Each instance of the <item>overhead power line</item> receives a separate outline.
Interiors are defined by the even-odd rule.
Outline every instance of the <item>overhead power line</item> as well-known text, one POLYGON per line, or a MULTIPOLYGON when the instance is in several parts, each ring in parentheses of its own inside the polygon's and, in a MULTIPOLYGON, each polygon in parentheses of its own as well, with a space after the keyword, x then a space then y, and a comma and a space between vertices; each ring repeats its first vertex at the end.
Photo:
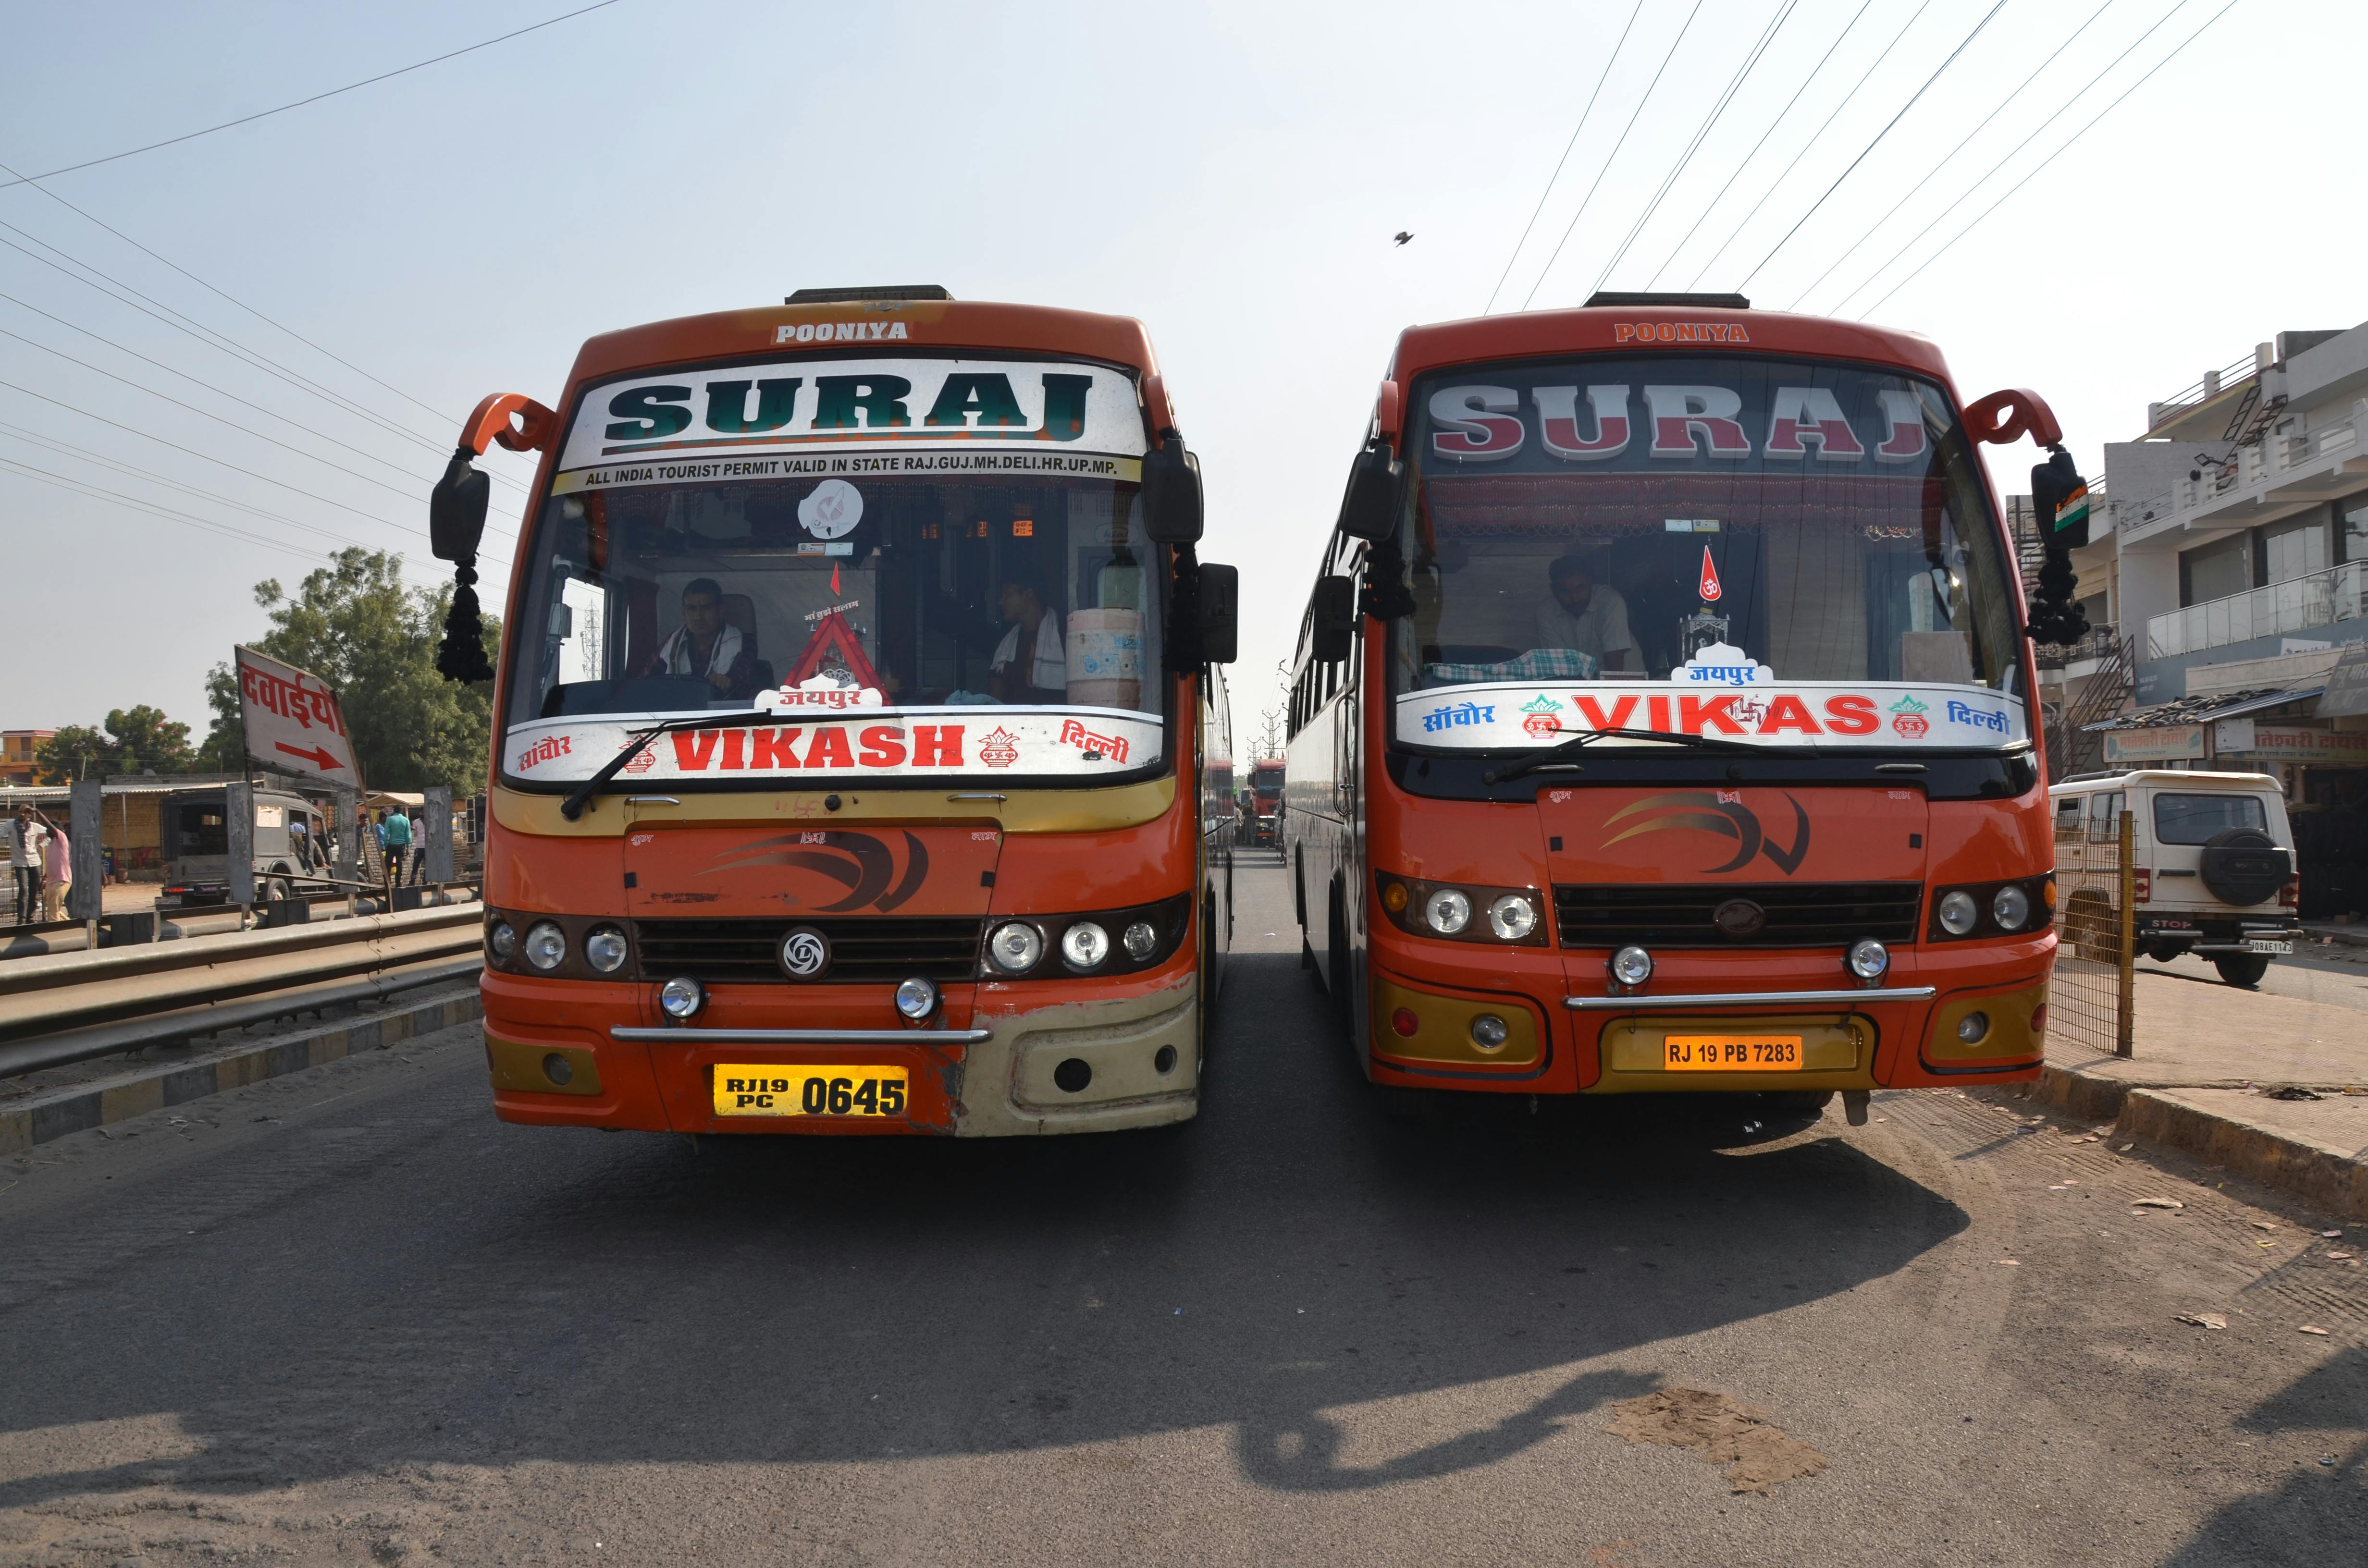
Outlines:
POLYGON ((2007 0, 1998 0, 1899 110, 1894 115, 1826 190, 1743 280, 1736 291, 1749 284, 1872 153, 1980 34, 2005 6, 2007 0))
POLYGON ((597 0, 596 4, 472 45, 268 109, 133 148, 56 168, 33 176, 21 176, 0 184, 5 188, 104 165, 193 140, 287 112, 466 55, 616 4, 618 0, 597 0))
POLYGON ((1697 0, 1620 136, 1608 154, 1595 179, 1542 270, 1524 299, 1522 308, 1527 308, 1552 268, 1624 143, 1702 7, 1702 0, 1697 0))
POLYGON ((1829 263, 1825 272, 1804 288, 1787 309, 1795 311, 1816 288, 1908 202, 2063 55, 2062 54, 2118 0, 2106 0, 2059 45, 2044 56, 2041 62, 1975 127, 1850 246, 1829 263))
POLYGON ((1538 219, 1576 143, 1643 7, 1644 0, 1638 0, 1612 51, 1563 153, 1542 192, 1537 205, 1510 255, 1497 285, 1492 290, 1482 314, 1489 313, 1538 219))
POLYGON ((1870 287, 1951 213, 1974 196, 2053 124, 2069 111, 2134 52, 2180 12, 2191 0, 2176 0, 2175 5, 2074 92, 2065 97, 2059 107, 1872 272, 1834 305, 1837 312, 1870 287))
POLYGON ((1766 28, 1678 160, 1591 286, 1589 295, 1600 290, 1626 254, 1691 162, 1797 6, 1799 0, 1786 0, 1766 28))
POLYGON ((1647 290, 1656 286, 1661 277, 1748 168, 1769 145, 1777 127, 1781 125, 1873 4, 1873 0, 1862 0, 1860 7, 1782 108, 1718 192, 1646 283, 1647 290))
POLYGON ((108 500, 144 513, 200 528, 208 532, 275 550, 307 560, 328 561, 328 555, 295 544, 269 540, 234 528, 96 486, 0 456, 0 470, 90 498, 108 500))
POLYGON ((1855 98, 1933 1, 1922 0, 1916 10, 1862 74, 1843 96, 1823 122, 1793 157, 1784 169, 1768 183, 1759 200, 1729 233, 1687 286, 1689 290, 1695 288, 1741 234, 1801 162, 1855 98))
POLYGON ((2070 147, 2235 6, 2240 0, 2230 0, 2159 62, 2128 87, 1975 219, 1872 304, 1859 319, 1863 320, 1956 244, 2070 147))
MULTIPOLYGON (((279 332, 437 418, 447 428, 458 424, 458 418, 380 378, 227 292, 44 186, 28 180, 43 196, 279 332)), ((260 350, 243 350, 300 380, 324 397, 416 442, 441 451, 440 441, 430 441, 367 410, 359 404, 260 354, 260 350)), ((173 309, 111 278, 113 283, 165 310, 173 309)), ((107 275, 70 256, 74 264, 103 278, 107 275)), ((524 491, 506 475, 494 473, 495 481, 524 491)), ((234 341, 209 327, 202 329, 227 343, 234 341)), ((33 241, 61 256, 68 254, 37 239, 33 241)), ((201 327, 193 318, 175 310, 173 314, 201 327)), ((0 163, 0 173, 17 173, 0 163)), ((12 227, 12 231, 30 240, 34 237, 12 227)))

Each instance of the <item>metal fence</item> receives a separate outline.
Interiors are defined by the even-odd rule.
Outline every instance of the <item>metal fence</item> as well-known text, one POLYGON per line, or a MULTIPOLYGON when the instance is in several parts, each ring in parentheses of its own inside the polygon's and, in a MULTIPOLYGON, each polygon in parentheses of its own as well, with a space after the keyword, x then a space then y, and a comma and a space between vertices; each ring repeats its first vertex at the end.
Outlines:
POLYGON ((2096 1053, 2127 1057, 2133 1054, 2135 936, 2133 820, 2124 807, 2116 800, 2100 814, 2094 812, 2058 828, 2055 841, 2060 942, 2049 994, 2048 1033, 2055 1039, 2096 1053))

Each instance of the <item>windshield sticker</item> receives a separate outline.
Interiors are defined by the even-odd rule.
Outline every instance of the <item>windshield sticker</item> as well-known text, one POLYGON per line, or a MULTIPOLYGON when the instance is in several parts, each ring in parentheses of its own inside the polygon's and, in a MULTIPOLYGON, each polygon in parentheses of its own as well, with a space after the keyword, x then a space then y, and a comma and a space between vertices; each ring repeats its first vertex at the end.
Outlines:
POLYGON ((797 505, 797 516, 801 525, 819 540, 835 540, 852 531, 862 518, 864 507, 860 493, 845 480, 825 479, 797 505))
MULTIPOLYGON (((623 771, 647 781, 768 777, 957 775, 983 767, 1043 776, 1093 777, 1144 764, 1161 754, 1162 726, 1157 717, 1106 710, 998 711, 990 729, 981 730, 977 708, 867 709, 862 718, 838 722, 798 713, 798 723, 746 723, 671 733, 654 737, 623 771)), ((508 775, 536 782, 582 782, 660 715, 635 714, 540 721, 513 727, 503 747, 508 775)))
MULTIPOLYGON (((2028 742, 2028 722, 2021 701, 1999 694, 1888 683, 1807 683, 1779 680, 1766 666, 1730 648, 1705 649, 1674 680, 1716 687, 1738 685, 1742 689, 1690 689, 1656 683, 1607 681, 1563 684, 1551 689, 1505 683, 1411 692, 1395 698, 1395 739, 1416 746, 1475 751, 1531 751, 1595 731, 1637 730, 1784 747, 1998 750, 2028 742)), ((1653 742, 1609 736, 1598 745, 1651 745, 1653 742)))
POLYGON ((1772 684, 1776 678, 1773 671, 1738 648, 1721 642, 1713 642, 1697 649, 1685 664, 1671 673, 1672 681, 1681 677, 1691 683, 1736 685, 1772 684))
POLYGON ((775 457, 768 462, 734 460, 760 454, 927 449, 972 449, 976 461, 950 467, 951 472, 1055 472, 996 460, 1022 457, 1014 448, 1139 458, 1147 447, 1133 379, 1110 367, 1064 361, 894 358, 795 361, 714 368, 678 367, 586 390, 557 465, 564 472, 599 472, 598 483, 664 483, 692 479, 783 478, 807 473, 911 472, 897 459, 862 469, 775 457), (642 459, 677 472, 641 480, 642 459), (712 465, 689 461, 696 454, 712 454, 712 465))
POLYGON ((1705 544, 1703 548, 1698 594, 1702 602, 1706 604, 1717 601, 1722 596, 1722 587, 1709 545, 1705 544))

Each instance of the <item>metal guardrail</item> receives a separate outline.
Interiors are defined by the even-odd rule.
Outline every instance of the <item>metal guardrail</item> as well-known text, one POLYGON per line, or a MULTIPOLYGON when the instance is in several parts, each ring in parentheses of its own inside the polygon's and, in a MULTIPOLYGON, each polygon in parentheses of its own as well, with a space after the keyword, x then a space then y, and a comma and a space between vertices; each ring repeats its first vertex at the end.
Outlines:
POLYGON ((269 930, 190 938, 171 943, 24 959, 0 969, 0 1077, 146 1046, 243 1027, 297 1011, 385 996, 397 991, 461 977, 481 968, 482 907, 473 903, 269 930))

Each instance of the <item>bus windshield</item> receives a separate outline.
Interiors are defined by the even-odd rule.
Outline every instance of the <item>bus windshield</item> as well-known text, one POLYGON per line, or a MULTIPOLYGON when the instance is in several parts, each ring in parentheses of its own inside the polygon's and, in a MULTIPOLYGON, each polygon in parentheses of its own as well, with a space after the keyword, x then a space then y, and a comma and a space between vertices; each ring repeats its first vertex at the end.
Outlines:
POLYGON ((1814 359, 1705 354, 1524 362, 1439 373, 1416 384, 1406 449, 1410 476, 1398 535, 1376 549, 1376 566, 1402 585, 1389 642, 1395 740, 1418 748, 1534 748, 1592 729, 1671 730, 1785 746, 2006 748, 2029 735, 2015 672, 2013 581, 1968 443, 1940 388, 1899 373, 1814 359))
MULTIPOLYGON (((652 747, 655 774, 834 770, 1110 777, 1161 765, 1167 753, 1162 648, 1170 553, 1143 535, 1136 461, 1039 451, 912 451, 989 434, 963 423, 998 408, 1031 424, 1020 367, 965 375, 907 361, 896 375, 802 378, 859 383, 837 415, 852 428, 806 429, 835 417, 828 399, 800 398, 797 381, 737 370, 708 386, 708 428, 738 431, 770 416, 781 433, 665 440, 666 448, 729 445, 728 458, 588 465, 558 473, 523 560, 521 640, 512 661, 506 769, 527 778, 582 778, 647 720, 719 713, 777 712, 784 727, 714 744, 695 733, 652 747), (930 429, 920 416, 946 403, 958 392, 951 427, 930 429)), ((681 385, 592 392, 568 451, 597 459, 648 444, 582 439, 586 423, 633 415, 601 430, 679 432, 705 377, 689 371, 681 385), (678 393, 689 405, 683 422, 647 416, 674 412, 653 398, 678 393)))

